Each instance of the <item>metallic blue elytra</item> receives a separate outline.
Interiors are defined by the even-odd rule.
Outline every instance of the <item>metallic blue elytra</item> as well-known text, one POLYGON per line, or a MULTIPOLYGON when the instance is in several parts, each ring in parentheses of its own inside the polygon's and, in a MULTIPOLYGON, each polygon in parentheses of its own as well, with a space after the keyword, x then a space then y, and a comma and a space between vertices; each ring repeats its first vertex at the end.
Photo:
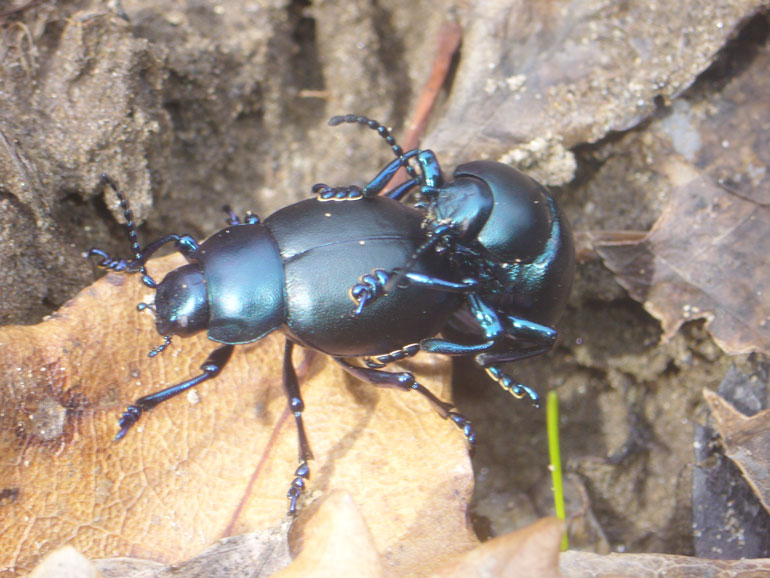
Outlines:
POLYGON ((153 357, 168 347, 173 336, 185 337, 205 330, 211 340, 223 344, 206 358, 199 375, 135 401, 121 414, 117 439, 123 438, 143 412, 219 374, 229 360, 236 345, 256 341, 277 330, 284 334, 283 383, 298 430, 299 460, 288 494, 292 514, 306 485, 312 454, 302 420, 304 406, 291 356, 295 344, 328 354, 350 374, 375 386, 417 391, 431 402, 440 415, 459 427, 472 445, 476 439, 470 422, 449 403, 439 400, 407 371, 384 370, 387 365, 423 351, 456 356, 471 355, 490 377, 515 397, 528 397, 537 405, 537 393, 506 375, 500 364, 544 353, 553 347, 558 332, 552 327, 564 311, 574 271, 574 250, 568 222, 546 188, 509 166, 489 161, 474 161, 458 166, 450 182, 445 182, 437 157, 429 150, 403 151, 385 127, 363 116, 349 115, 331 119, 329 124, 358 123, 373 129, 389 144, 396 157, 364 186, 331 187, 319 183, 313 187, 315 197, 283 208, 263 221, 249 213, 243 222, 228 208, 229 226, 200 244, 188 235, 171 234, 141 247, 126 199, 113 180, 102 174, 102 185, 109 185, 117 196, 127 222, 133 260, 113 259, 97 248, 88 253, 100 257, 99 266, 119 272, 140 273, 143 283, 156 290, 154 305, 139 305, 156 313, 156 328, 165 341, 149 353, 153 357), (189 262, 156 283, 146 271, 146 260, 165 243, 173 243, 189 262), (402 166, 410 179, 381 195, 402 166))

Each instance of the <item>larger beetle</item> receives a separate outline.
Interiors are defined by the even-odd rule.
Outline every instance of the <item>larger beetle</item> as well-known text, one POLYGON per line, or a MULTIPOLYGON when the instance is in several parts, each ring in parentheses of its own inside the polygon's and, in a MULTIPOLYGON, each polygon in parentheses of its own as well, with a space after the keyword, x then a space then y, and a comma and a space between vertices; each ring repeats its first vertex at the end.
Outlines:
POLYGON ((372 305, 358 315, 352 315, 348 286, 364 272, 379 267, 393 269, 409 259, 426 239, 418 210, 381 196, 353 203, 327 204, 313 198, 285 207, 263 221, 251 214, 242 222, 230 211, 229 226, 200 244, 188 235, 168 235, 142 248, 138 242, 132 214, 123 193, 112 179, 103 174, 102 180, 114 190, 126 218, 134 260, 114 259, 97 248, 88 253, 100 257, 99 266, 116 271, 141 274, 144 283, 157 291, 153 305, 139 305, 156 313, 156 329, 164 338, 164 343, 149 353, 152 357, 167 348, 173 336, 187 337, 205 330, 211 340, 224 344, 207 356, 200 375, 137 400, 121 414, 116 441, 124 437, 143 412, 221 373, 236 345, 255 341, 278 329, 286 335, 283 383, 297 424, 299 440, 299 464, 289 490, 290 513, 294 513, 309 474, 308 461, 313 457, 302 421, 303 403, 291 357, 295 343, 330 355, 351 374, 374 385, 417 391, 429 399, 441 415, 461 428, 472 445, 474 437, 470 422, 416 381, 411 372, 394 372, 352 364, 351 358, 380 355, 437 334, 460 306, 459 294, 473 290, 475 284, 457 277, 451 261, 428 253, 414 261, 406 278, 414 284, 394 297, 372 305), (172 271, 158 284, 146 271, 146 260, 166 243, 173 243, 189 263, 172 271))
POLYGON ((467 305, 454 316, 445 330, 454 340, 432 338, 421 341, 418 347, 404 348, 368 362, 370 366, 380 366, 422 350, 451 355, 474 355, 477 363, 507 391, 518 398, 527 396, 538 406, 538 396, 534 390, 514 380, 503 371, 499 364, 542 354, 554 347, 557 333, 553 326, 563 313, 571 287, 575 264, 574 247, 569 223, 548 190, 535 180, 505 164, 492 161, 473 161, 456 167, 452 181, 446 183, 434 152, 427 150, 403 150, 383 125, 364 116, 350 115, 332 117, 328 124, 357 123, 376 131, 390 146, 396 157, 364 187, 331 187, 319 183, 313 189, 324 200, 348 201, 379 196, 401 167, 405 169, 410 179, 384 194, 389 198, 403 201, 412 190, 419 194, 415 207, 423 212, 427 240, 395 271, 382 271, 365 290, 359 289, 359 313, 375 303, 398 296, 401 288, 410 286, 409 272, 429 253, 438 259, 449 258, 466 280, 477 284, 474 291, 467 293, 467 305))

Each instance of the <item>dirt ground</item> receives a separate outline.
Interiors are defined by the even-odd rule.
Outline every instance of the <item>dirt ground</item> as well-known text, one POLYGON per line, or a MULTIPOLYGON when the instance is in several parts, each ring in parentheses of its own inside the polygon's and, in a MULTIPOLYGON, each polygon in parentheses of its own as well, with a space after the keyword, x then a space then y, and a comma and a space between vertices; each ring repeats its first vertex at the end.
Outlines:
MULTIPOLYGON (((542 393, 554 388, 560 396, 563 453, 573 545, 598 552, 623 551, 709 555, 715 546, 697 513, 700 500, 711 500, 697 481, 721 459, 717 449, 706 464, 697 447, 715 444, 702 389, 718 389, 733 365, 768 407, 768 360, 757 354, 726 355, 700 317, 686 322, 673 335, 618 283, 591 243, 590 234, 599 231, 649 231, 672 195, 658 168, 664 156, 687 155, 687 135, 714 116, 731 88, 751 75, 767 76, 769 16, 762 3, 723 2, 723 14, 701 14, 686 26, 669 15, 670 27, 645 31, 633 6, 596 2, 580 2, 579 20, 569 21, 567 3, 484 3, 491 22, 466 2, 326 2, 267 0, 256 2, 141 0, 30 1, 0 4, 0 293, 0 322, 33 325, 95 279, 94 269, 81 255, 92 245, 123 255, 128 248, 115 200, 97 187, 100 172, 112 175, 128 193, 144 240, 177 231, 204 237, 224 226, 222 203, 264 215, 309 195, 313 183, 362 184, 389 160, 389 150, 369 131, 353 127, 331 128, 324 123, 333 114, 356 112, 378 119, 402 136, 427 80, 441 25, 450 18, 463 24, 464 39, 434 109, 422 144, 435 150, 447 171, 462 158, 505 157, 551 185, 578 235, 581 260, 555 351, 511 367, 516 378, 542 393), (537 102, 510 97, 495 104, 495 110, 512 107, 513 129, 479 124, 488 105, 480 97, 500 94, 502 85, 482 81, 487 60, 505 68, 506 87, 516 86, 516 74, 528 75, 530 87, 554 77, 569 76, 574 88, 542 89, 564 107, 537 108, 537 102), (594 75, 573 64, 593 41, 617 70, 628 71, 622 90, 599 71, 594 75), (484 32, 500 10, 518 17, 502 26, 506 34, 532 33, 516 42, 484 32), (605 23, 624 35, 637 60, 613 45, 602 47, 605 23)), ((552 512, 543 412, 512 399, 468 363, 459 362, 454 377, 456 403, 474 422, 479 440, 474 457, 476 485, 471 521, 483 539, 510 531, 552 512)), ((744 501, 731 504, 734 526, 718 520, 725 557, 770 557, 768 513, 744 501)), ((745 143, 767 162, 768 106, 765 80, 764 117, 729 127, 722 139, 745 143)), ((731 102, 748 104, 756 95, 739 93, 731 102)), ((653 1, 646 8, 664 13, 664 3, 653 1)), ((731 484, 743 483, 734 471, 731 484)))

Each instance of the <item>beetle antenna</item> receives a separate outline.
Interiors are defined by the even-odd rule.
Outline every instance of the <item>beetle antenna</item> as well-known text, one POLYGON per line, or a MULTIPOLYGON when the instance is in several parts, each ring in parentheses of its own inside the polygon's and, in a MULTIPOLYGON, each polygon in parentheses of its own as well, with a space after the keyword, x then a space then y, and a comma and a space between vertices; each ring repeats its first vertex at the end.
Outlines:
POLYGON ((100 175, 100 182, 102 186, 109 185, 116 195, 118 199, 121 210, 127 223, 130 246, 135 259, 132 265, 138 265, 141 273, 143 282, 150 287, 155 288, 157 284, 147 273, 145 266, 145 258, 138 240, 134 218, 127 199, 113 178, 104 173, 100 175))
POLYGON ((168 335, 164 335, 163 338, 164 342, 160 345, 155 347, 148 353, 148 357, 152 358, 163 352, 171 343, 173 334, 168 335))
POLYGON ((420 179, 415 169, 409 164, 408 159, 404 156, 404 152, 402 148, 397 142, 388 129, 377 121, 362 115, 348 114, 344 115, 333 116, 327 123, 330 126, 337 126, 344 123, 353 124, 359 124, 367 127, 377 132, 386 142, 390 146, 393 153, 399 160, 411 179, 420 182, 420 179))

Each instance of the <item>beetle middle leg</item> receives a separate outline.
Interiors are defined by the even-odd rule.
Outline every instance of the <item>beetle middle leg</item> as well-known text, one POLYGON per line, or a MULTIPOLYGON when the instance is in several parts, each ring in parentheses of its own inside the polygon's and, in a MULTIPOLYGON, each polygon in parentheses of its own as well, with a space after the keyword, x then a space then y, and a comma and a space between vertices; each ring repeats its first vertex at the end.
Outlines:
POLYGON ((455 405, 442 401, 423 385, 416 381, 415 376, 410 372, 391 372, 373 368, 366 368, 353 365, 343 358, 334 356, 334 360, 353 376, 359 379, 377 387, 393 388, 405 391, 416 391, 428 399, 443 419, 451 419, 462 431, 471 446, 475 445, 475 434, 470 420, 455 410, 455 405))
POLYGON ((415 355, 421 350, 419 343, 413 343, 386 354, 363 358, 367 367, 374 369, 380 369, 391 363, 406 359, 415 355))
POLYGON ((291 411, 295 417, 298 432, 299 448, 299 465, 295 472, 293 480, 287 494, 290 501, 289 515, 295 514, 297 502, 305 487, 305 480, 309 478, 309 471, 308 460, 313 459, 313 455, 311 451, 302 418, 302 413, 304 409, 304 403, 301 398, 298 378, 292 360, 292 355, 294 343, 287 339, 285 343, 283 366, 283 383, 291 411))

